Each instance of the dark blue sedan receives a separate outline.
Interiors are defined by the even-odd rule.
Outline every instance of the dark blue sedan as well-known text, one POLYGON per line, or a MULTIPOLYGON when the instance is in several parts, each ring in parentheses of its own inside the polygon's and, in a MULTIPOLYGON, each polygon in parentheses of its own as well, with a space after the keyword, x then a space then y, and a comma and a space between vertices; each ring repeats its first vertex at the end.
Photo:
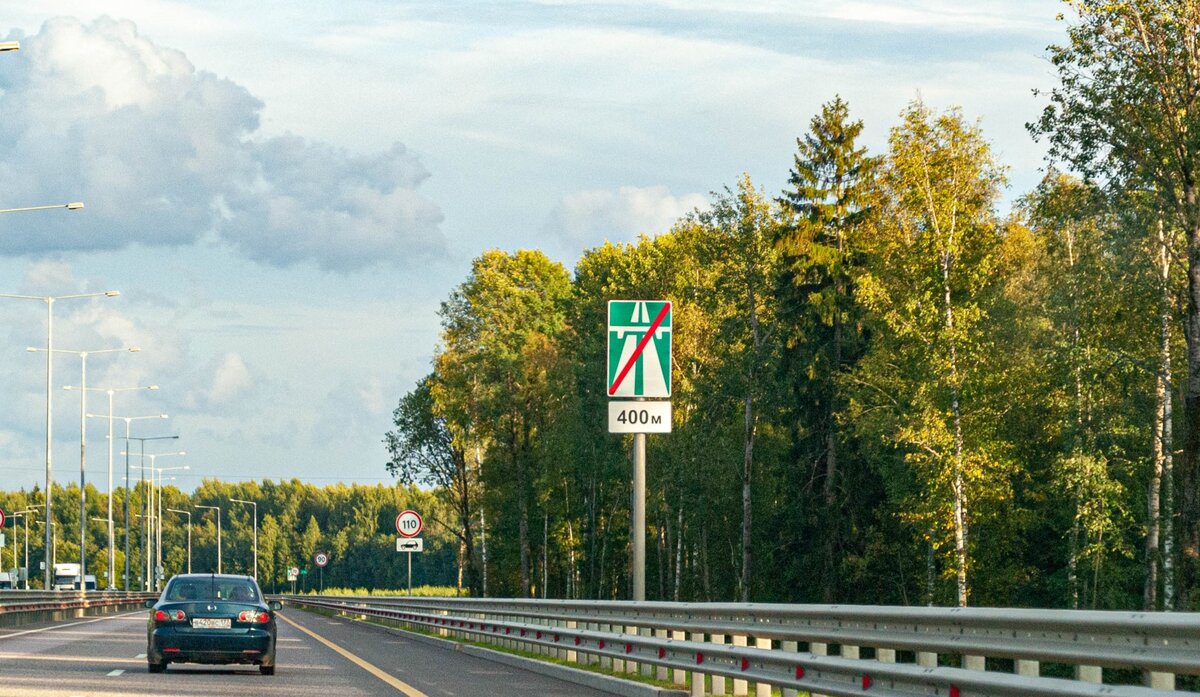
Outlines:
POLYGON ((148 627, 147 661, 150 673, 163 672, 169 663, 238 664, 257 665, 263 675, 273 675, 275 671, 276 643, 275 611, 282 608, 278 601, 266 602, 256 581, 248 576, 205 574, 189 574, 172 577, 158 601, 146 602, 151 609, 148 627))

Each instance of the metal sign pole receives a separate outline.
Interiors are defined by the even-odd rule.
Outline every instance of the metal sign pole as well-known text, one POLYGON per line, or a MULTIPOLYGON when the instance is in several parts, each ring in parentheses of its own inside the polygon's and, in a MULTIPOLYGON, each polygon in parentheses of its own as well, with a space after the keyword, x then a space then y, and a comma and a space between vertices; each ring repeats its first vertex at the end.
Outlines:
POLYGON ((646 476, 646 433, 634 434, 633 445, 633 497, 631 517, 632 581, 632 601, 645 601, 645 557, 646 521, 645 512, 646 476))
POLYGON ((408 596, 412 596, 412 553, 411 551, 407 553, 408 561, 408 596))

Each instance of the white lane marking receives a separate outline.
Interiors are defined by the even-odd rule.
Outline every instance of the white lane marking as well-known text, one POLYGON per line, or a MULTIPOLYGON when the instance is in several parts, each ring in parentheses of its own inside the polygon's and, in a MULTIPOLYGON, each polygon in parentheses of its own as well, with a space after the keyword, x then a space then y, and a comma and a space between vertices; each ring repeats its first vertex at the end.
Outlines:
POLYGON ((119 676, 125 672, 123 669, 117 669, 112 671, 107 674, 108 677, 114 677, 119 676))
POLYGON ((135 658, 142 659, 147 657, 147 654, 143 653, 140 653, 135 656, 135 658))
MULTIPOLYGON (((26 630, 23 631, 0 635, 0 640, 26 635, 50 631, 70 627, 112 619, 123 616, 118 614, 118 616, 104 617, 61 625, 46 627, 38 629, 26 630)), ((142 614, 139 610, 136 614, 142 614)), ((126 613, 130 615, 136 613, 126 613)))

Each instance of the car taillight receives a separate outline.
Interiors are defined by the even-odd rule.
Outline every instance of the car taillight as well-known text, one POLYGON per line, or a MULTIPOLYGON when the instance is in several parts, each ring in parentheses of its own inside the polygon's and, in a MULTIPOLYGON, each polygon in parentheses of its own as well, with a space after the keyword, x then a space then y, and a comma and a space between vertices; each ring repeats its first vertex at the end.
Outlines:
POLYGON ((176 610, 170 611, 156 610, 154 618, 156 622, 163 622, 174 621, 181 622, 186 620, 186 614, 181 610, 176 610))
POLYGON ((266 623, 271 619, 268 613, 251 610, 246 610, 239 613, 238 620, 239 622, 250 623, 266 623))

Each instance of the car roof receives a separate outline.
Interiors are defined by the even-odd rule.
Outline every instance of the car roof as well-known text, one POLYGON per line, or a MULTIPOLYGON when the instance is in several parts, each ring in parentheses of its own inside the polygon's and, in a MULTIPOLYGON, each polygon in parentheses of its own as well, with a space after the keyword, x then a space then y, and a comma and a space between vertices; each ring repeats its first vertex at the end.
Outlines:
POLYGON ((243 575, 223 574, 179 574, 169 579, 173 582, 177 580, 200 581, 206 581, 210 582, 224 580, 244 580, 254 581, 253 577, 243 575))

